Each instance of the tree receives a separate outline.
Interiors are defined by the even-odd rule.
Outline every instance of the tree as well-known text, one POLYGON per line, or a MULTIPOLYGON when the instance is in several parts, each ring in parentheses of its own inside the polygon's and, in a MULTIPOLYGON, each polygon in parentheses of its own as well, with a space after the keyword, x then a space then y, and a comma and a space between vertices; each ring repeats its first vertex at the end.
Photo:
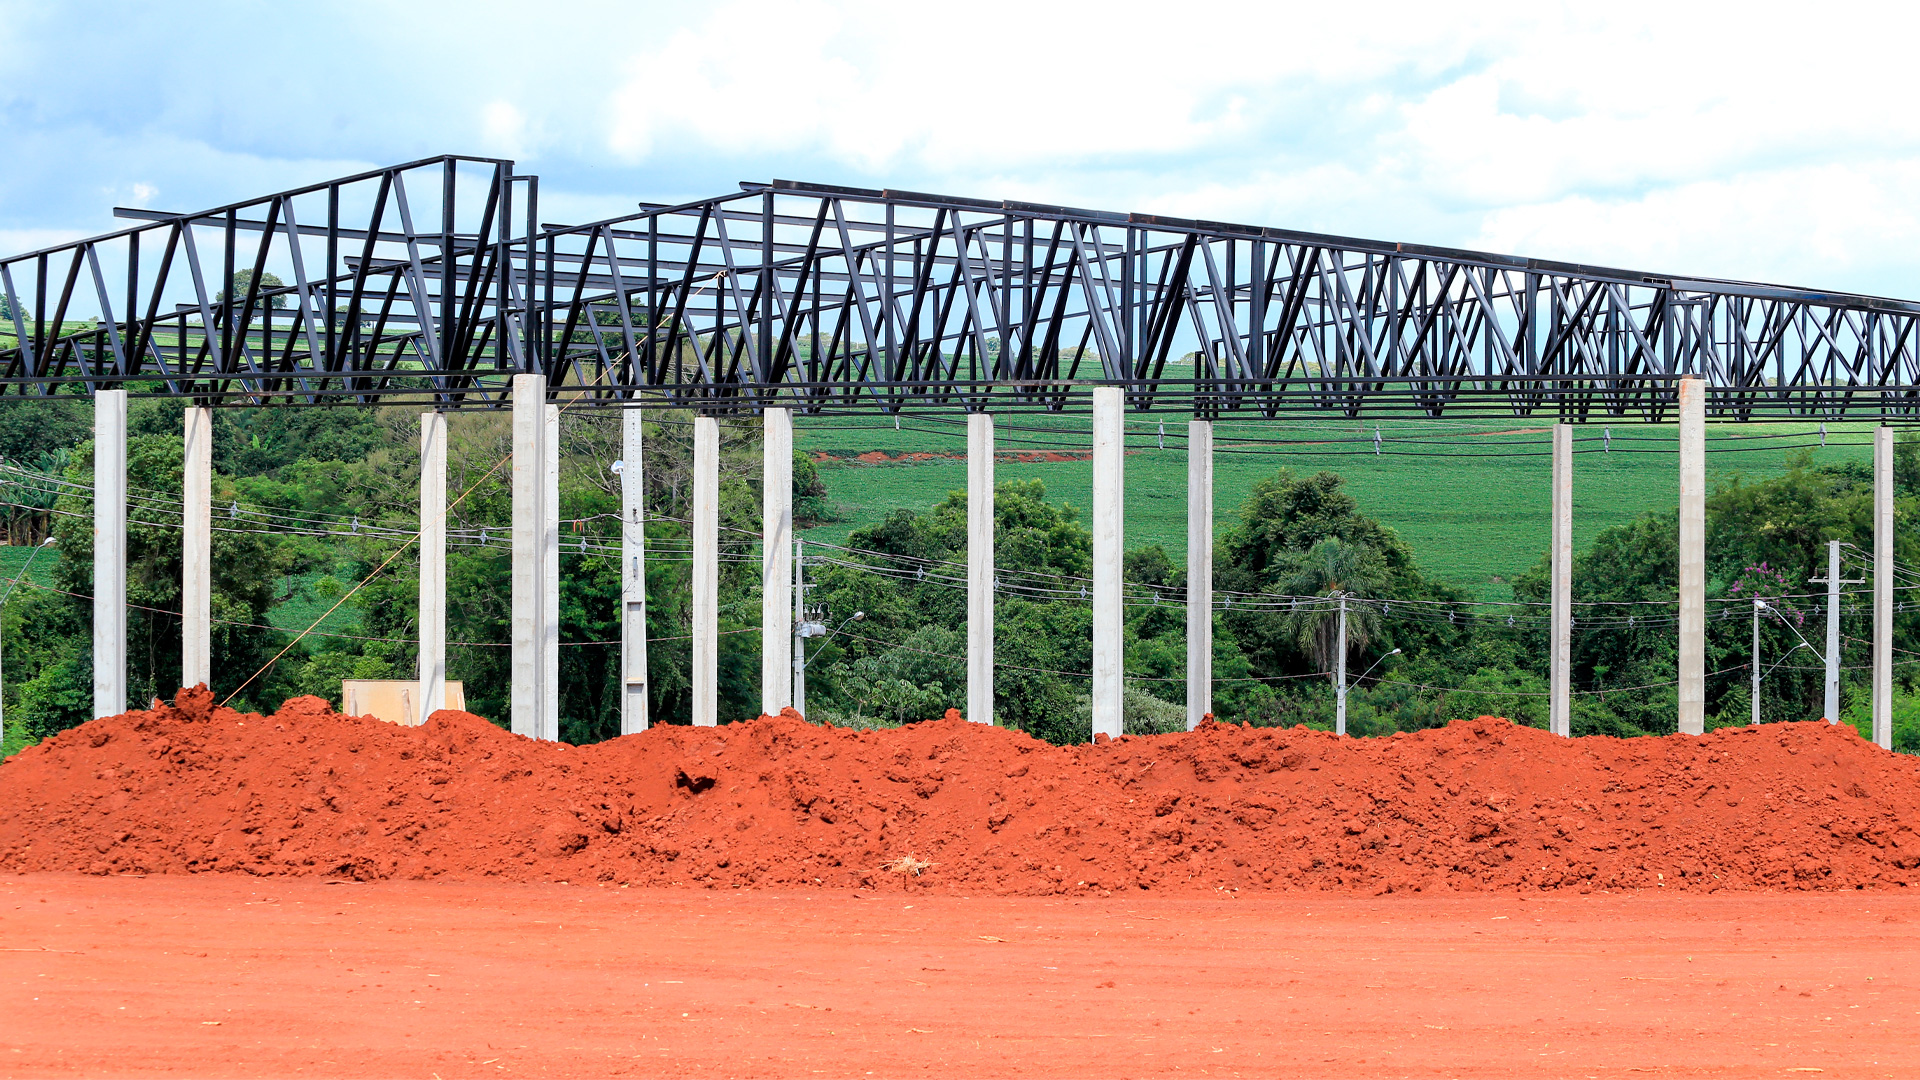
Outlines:
MULTIPOLYGON (((250 268, 234 271, 230 286, 231 295, 236 302, 245 303, 253 282, 253 272, 250 268)), ((260 289, 263 294, 269 291, 284 288, 286 284, 272 272, 263 272, 260 276, 260 289)), ((281 293, 267 298, 267 303, 276 310, 285 309, 287 305, 287 294, 281 293)), ((229 290, 221 290, 215 297, 216 302, 225 303, 229 296, 229 290)))
MULTIPOLYGON (((1385 563, 1378 553, 1366 546, 1328 537, 1315 544, 1300 561, 1298 568, 1285 584, 1285 594, 1294 597, 1323 597, 1336 602, 1312 603, 1290 610, 1283 618, 1283 624, 1299 649, 1311 655, 1321 671, 1334 672, 1340 651, 1340 605, 1336 598, 1370 599, 1379 595, 1385 576, 1385 563)), ((1348 654, 1364 650, 1377 634, 1381 616, 1371 604, 1346 604, 1345 645, 1348 654)))

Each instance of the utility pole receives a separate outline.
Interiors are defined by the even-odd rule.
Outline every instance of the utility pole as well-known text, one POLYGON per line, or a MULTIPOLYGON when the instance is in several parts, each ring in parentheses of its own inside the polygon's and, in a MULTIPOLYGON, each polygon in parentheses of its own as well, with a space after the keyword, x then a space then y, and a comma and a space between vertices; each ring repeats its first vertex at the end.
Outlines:
POLYGON ((1837 724, 1840 707, 1840 678, 1841 632, 1839 617, 1842 584, 1865 584, 1865 579, 1841 579, 1841 541, 1834 540, 1828 542, 1828 567, 1826 577, 1809 579, 1809 583, 1823 583, 1827 585, 1824 717, 1830 724, 1837 724))
POLYGON ((1336 735, 1344 737, 1347 732, 1347 692, 1346 677, 1347 635, 1347 616, 1346 593, 1336 592, 1339 604, 1338 617, 1336 667, 1336 735))
POLYGON ((1764 601, 1756 598, 1753 602, 1751 658, 1751 706, 1750 725, 1757 726, 1761 723, 1760 712, 1760 645, 1759 626, 1761 613, 1765 607, 1764 601))

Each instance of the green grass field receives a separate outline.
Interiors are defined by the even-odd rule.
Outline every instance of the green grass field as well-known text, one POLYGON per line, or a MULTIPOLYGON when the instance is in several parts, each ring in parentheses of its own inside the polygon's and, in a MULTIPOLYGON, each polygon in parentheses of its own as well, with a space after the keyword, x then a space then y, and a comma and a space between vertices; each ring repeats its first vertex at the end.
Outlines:
MULTIPOLYGON (((1373 424, 1313 419, 1223 420, 1216 424, 1215 513, 1217 529, 1231 524, 1254 484, 1283 467, 1302 474, 1326 470, 1341 475, 1365 512, 1396 528, 1428 571, 1485 599, 1509 599, 1508 581, 1533 565, 1546 550, 1549 531, 1550 421, 1503 424, 1480 421, 1383 421, 1381 454, 1373 453, 1373 424)), ((852 530, 879 522, 892 507, 924 509, 965 485, 964 424, 905 417, 898 432, 889 421, 803 418, 796 423, 796 447, 835 458, 820 464, 821 477, 846 520, 805 531, 811 539, 840 543, 852 530), (873 451, 956 455, 919 461, 860 462, 852 456, 873 451)), ((1613 425, 1611 450, 1602 450, 1603 422, 1576 428, 1575 464, 1575 544, 1583 548, 1602 530, 1652 510, 1671 509, 1677 497, 1676 431, 1672 425, 1613 425)), ((1129 547, 1161 543, 1177 563, 1186 548, 1185 418, 1168 415, 1166 448, 1158 446, 1158 420, 1128 419, 1126 473, 1126 540, 1129 547)), ((1812 444, 1815 462, 1872 461, 1866 425, 1828 425, 1828 447, 1818 450, 1818 423, 1711 424, 1707 437, 1710 479, 1738 471, 1757 477, 1782 471, 1794 446, 1812 444)), ((1091 446, 1087 416, 998 416, 996 479, 1042 479, 1051 501, 1069 501, 1085 515, 1091 500, 1089 461, 1009 462, 1006 454, 1047 449, 1084 452, 1091 446)))

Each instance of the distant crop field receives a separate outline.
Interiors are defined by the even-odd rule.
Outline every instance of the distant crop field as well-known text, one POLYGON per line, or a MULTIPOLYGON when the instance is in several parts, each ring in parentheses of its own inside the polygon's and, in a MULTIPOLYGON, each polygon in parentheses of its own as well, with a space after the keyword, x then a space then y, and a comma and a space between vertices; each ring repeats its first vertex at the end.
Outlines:
MULTIPOLYGON (((1377 455, 1372 421, 1234 419, 1215 424, 1215 528, 1230 526, 1255 483, 1285 467, 1300 475, 1326 470, 1340 474, 1364 511, 1399 530, 1428 571, 1485 599, 1507 599, 1511 579, 1533 565, 1548 548, 1551 420, 1503 424, 1480 421, 1382 421, 1377 455)), ((965 485, 965 427, 958 417, 904 417, 897 432, 890 419, 802 419, 796 423, 796 446, 819 458, 822 479, 847 520, 806 530, 808 538, 836 543, 899 506, 923 510, 965 485)), ((1575 428, 1575 546, 1586 547, 1600 530, 1653 510, 1671 509, 1677 499, 1676 429, 1671 425, 1588 423, 1575 428)), ((1125 523, 1128 547, 1160 543, 1178 563, 1186 550, 1186 418, 1169 415, 1162 449, 1159 421, 1128 417, 1125 523)), ((997 480, 1041 478, 1051 501, 1068 501, 1085 513, 1090 503, 1089 422, 1086 416, 1002 415, 996 418, 997 480), (1064 459, 1010 461, 1009 454, 1064 459)), ((1709 476, 1776 474, 1799 445, 1812 444, 1815 462, 1872 461, 1866 425, 1828 425, 1826 449, 1819 449, 1818 423, 1710 424, 1708 443, 1709 476)))

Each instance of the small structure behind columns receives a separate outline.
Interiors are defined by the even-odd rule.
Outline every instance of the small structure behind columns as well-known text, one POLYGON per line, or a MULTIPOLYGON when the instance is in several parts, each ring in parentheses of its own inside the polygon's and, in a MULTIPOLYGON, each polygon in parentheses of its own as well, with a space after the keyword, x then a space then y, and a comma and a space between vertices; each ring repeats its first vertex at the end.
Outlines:
POLYGON ((1678 545, 1679 640, 1678 647, 1678 731, 1683 734, 1704 734, 1705 666, 1705 474, 1704 423, 1705 381, 1696 375, 1686 375, 1679 382, 1679 472, 1678 545))
POLYGON ((95 392, 93 642, 93 709, 96 717, 117 715, 126 711, 126 550, 127 494, 126 471, 127 401, 125 390, 99 390, 95 392))
POLYGON ((1872 740, 1883 749, 1892 749, 1892 667, 1895 503, 1894 498, 1894 433, 1892 428, 1883 425, 1874 429, 1874 604, 1872 682, 1872 740))
POLYGON ((793 444, 791 412, 784 408, 766 408, 763 417, 762 660, 761 712, 774 716, 792 703, 792 666, 793 545, 792 488, 793 444))
POLYGON ((1123 733, 1124 603, 1122 568, 1124 535, 1123 528, 1124 443, 1121 388, 1104 386, 1093 389, 1092 532, 1092 660, 1091 705, 1093 734, 1117 737, 1123 733))
POLYGON ((445 651, 447 416, 435 410, 421 413, 421 448, 418 625, 419 722, 424 723, 434 712, 445 708, 446 655, 445 651))
POLYGON ((623 451, 621 476, 622 508, 622 689, 621 735, 645 731, 649 725, 648 707, 643 444, 643 413, 635 407, 622 412, 623 451))
POLYGON ((1213 503, 1213 426, 1210 420, 1192 420, 1188 426, 1189 504, 1188 508, 1187 605, 1187 730, 1194 730, 1211 711, 1213 503))
POLYGON ((211 564, 212 408, 195 405, 185 409, 183 458, 182 610, 182 688, 211 683, 211 564))
POLYGON ((1573 554, 1572 533, 1572 426, 1567 424, 1555 424, 1552 435, 1552 509, 1550 613, 1551 617, 1550 732, 1570 738, 1571 567, 1573 554))
POLYGON ((550 577, 548 551, 558 543, 557 499, 548 482, 556 448, 548 449, 550 428, 544 375, 520 374, 513 379, 512 470, 513 526, 512 579, 512 650, 510 700, 511 728, 517 734, 534 738, 554 738, 558 732, 550 732, 548 716, 557 717, 557 667, 548 665, 549 654, 557 659, 557 650, 546 647, 550 640, 557 644, 557 627, 548 626, 558 600, 547 595, 557 580, 557 569, 550 577))
POLYGON ((719 440, 717 421, 709 415, 694 418, 694 463, 692 525, 693 556, 691 589, 692 723, 697 726, 717 726, 718 568, 718 474, 719 440))
POLYGON ((995 542, 996 533, 994 483, 994 421, 990 413, 976 412, 968 415, 968 593, 967 688, 966 718, 970 721, 990 724, 994 722, 995 542))

